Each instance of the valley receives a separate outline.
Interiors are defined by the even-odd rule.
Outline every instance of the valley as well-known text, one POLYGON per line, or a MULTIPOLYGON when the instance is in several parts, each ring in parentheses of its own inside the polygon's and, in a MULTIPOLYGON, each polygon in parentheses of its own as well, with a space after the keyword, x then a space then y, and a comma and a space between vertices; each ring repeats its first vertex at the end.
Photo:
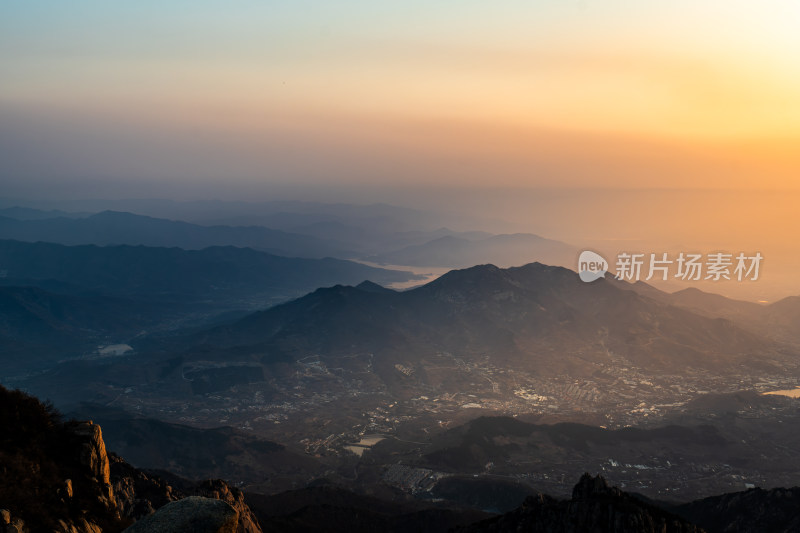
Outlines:
MULTIPOLYGON (((255 438, 281 443, 294 452, 316 459, 326 466, 294 480, 302 484, 328 469, 341 484, 365 491, 377 479, 420 497, 435 497, 434 480, 469 475, 472 483, 506 481, 551 494, 565 494, 582 471, 600 472, 620 486, 652 498, 685 501, 753 486, 786 486, 798 475, 792 443, 800 408, 793 399, 757 394, 797 384, 790 369, 773 375, 721 374, 699 370, 691 375, 653 374, 620 357, 599 368, 593 377, 548 376, 494 367, 488 355, 472 362, 442 352, 408 366, 396 364, 400 382, 389 389, 372 370, 372 354, 352 355, 350 369, 332 366, 342 361, 313 355, 280 368, 249 366, 245 375, 254 381, 226 386, 223 377, 212 392, 193 393, 190 381, 183 392, 152 385, 94 387, 91 402, 81 408, 87 413, 98 410, 94 406, 117 409, 129 416, 201 428, 230 427, 255 438), (635 438, 623 448, 608 443, 595 447, 561 442, 547 445, 564 448, 555 456, 530 453, 532 443, 519 442, 519 435, 490 434, 482 438, 501 443, 502 452, 480 453, 463 463, 441 463, 426 457, 449 432, 486 417, 504 417, 536 424, 589 424, 584 431, 613 433, 636 427, 643 431, 678 425, 682 428, 704 427, 717 440, 694 447, 693 436, 678 431, 676 440, 661 436, 643 446, 635 438), (385 471, 401 464, 425 475, 413 483, 386 482, 385 471), (729 409, 696 407, 705 398, 734 397, 745 389, 747 401, 729 409), (775 459, 768 468, 757 459, 764 454, 775 459), (718 453, 720 442, 729 448, 721 457, 718 453), (774 439, 761 436, 765 424, 774 439)), ((287 481, 264 484, 258 465, 241 480, 228 474, 227 480, 246 490, 270 491, 295 485, 287 481)), ((231 367, 215 363, 215 372, 231 367)))

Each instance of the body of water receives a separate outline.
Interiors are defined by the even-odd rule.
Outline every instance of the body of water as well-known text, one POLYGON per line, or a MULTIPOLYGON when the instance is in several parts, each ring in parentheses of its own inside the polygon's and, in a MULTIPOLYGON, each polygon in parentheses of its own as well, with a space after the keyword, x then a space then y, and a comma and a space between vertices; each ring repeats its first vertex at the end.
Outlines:
POLYGON ((786 396, 794 398, 800 398, 800 387, 794 389, 782 390, 766 392, 763 394, 768 395, 777 395, 786 396))

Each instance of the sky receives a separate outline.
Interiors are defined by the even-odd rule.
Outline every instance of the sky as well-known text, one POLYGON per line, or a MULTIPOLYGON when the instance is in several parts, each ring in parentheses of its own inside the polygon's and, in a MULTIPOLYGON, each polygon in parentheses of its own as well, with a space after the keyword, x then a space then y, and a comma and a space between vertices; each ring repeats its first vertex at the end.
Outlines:
POLYGON ((796 1, 618 0, 380 2, 170 1, 113 2, 78 0, 67 2, 7 1, 0 4, 0 176, 9 186, 46 182, 74 191, 76 182, 113 192, 115 186, 195 186, 211 195, 216 183, 237 183, 246 194, 277 184, 392 186, 402 184, 484 187, 650 187, 775 188, 796 187, 800 156, 795 148, 800 136, 800 5, 796 1))
POLYGON ((135 2, 10 0, 0 3, 0 196, 20 198, 142 197, 250 199, 285 197, 321 201, 380 201, 421 207, 458 209, 511 220, 516 229, 563 239, 651 239, 670 244, 732 242, 751 247, 768 245, 798 259, 791 247, 797 225, 793 212, 800 199, 800 8, 797 0, 526 0, 421 2, 184 0, 135 2))

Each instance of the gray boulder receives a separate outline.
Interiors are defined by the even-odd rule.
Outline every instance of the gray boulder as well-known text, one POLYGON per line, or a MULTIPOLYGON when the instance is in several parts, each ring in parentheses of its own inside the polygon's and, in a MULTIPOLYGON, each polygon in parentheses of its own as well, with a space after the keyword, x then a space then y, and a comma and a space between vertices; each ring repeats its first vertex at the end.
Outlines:
POLYGON ((125 530, 124 533, 235 533, 237 529, 238 513, 232 506, 222 500, 192 496, 166 504, 153 514, 140 520, 125 530))

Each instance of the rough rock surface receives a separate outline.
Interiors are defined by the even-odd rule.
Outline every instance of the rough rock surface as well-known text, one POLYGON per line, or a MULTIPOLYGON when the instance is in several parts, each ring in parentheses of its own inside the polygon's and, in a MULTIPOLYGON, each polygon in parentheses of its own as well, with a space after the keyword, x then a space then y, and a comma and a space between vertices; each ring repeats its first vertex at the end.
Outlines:
POLYGON ((0 533, 28 533, 29 529, 25 526, 24 521, 18 518, 14 518, 8 509, 0 509, 0 533))
POLYGON ((208 480, 195 483, 177 478, 173 479, 178 483, 177 489, 159 476, 135 468, 116 455, 111 454, 109 458, 111 465, 111 479, 118 508, 123 517, 139 520, 154 513, 158 509, 169 503, 190 496, 200 496, 224 501, 236 510, 238 515, 237 533, 263 533, 258 520, 245 501, 243 493, 222 480, 208 480))
POLYGON ((122 516, 135 520, 138 520, 155 512, 155 510, 173 501, 180 499, 182 495, 161 479, 135 468, 116 455, 110 454, 109 459, 114 494, 118 509, 122 516))
POLYGON ((62 421, 61 416, 54 408, 20 391, 11 391, 0 385, 0 426, 5 430, 0 435, 0 533, 14 533, 48 531, 63 533, 118 533, 138 520, 153 514, 156 510, 187 495, 199 494, 219 499, 223 510, 230 509, 234 517, 232 532, 262 533, 257 520, 244 502, 243 494, 220 480, 201 483, 185 482, 181 490, 176 490, 158 476, 135 468, 120 458, 107 452, 100 426, 91 422, 62 421))
MULTIPOLYGON (((110 479, 110 464, 100 426, 95 424, 91 421, 73 423, 69 425, 73 435, 77 437, 78 459, 80 463, 88 472, 90 478, 96 482, 96 488, 101 494, 101 502, 109 508, 115 507, 114 495, 110 479)), ((72 490, 70 481, 70 491, 72 490)))
POLYGON ((79 422, 73 425, 72 431, 75 435, 83 438, 85 442, 81 442, 80 457, 81 463, 88 468, 98 481, 106 485, 110 485, 110 466, 104 441, 103 441, 101 428, 91 421, 79 422))
POLYGON ((125 530, 125 533, 236 533, 238 525, 238 512, 227 503, 221 500, 196 496, 191 496, 180 500, 169 503, 154 513, 140 520, 125 530))
POLYGON ((233 507, 238 512, 238 520, 237 533, 261 533, 262 530, 256 517, 249 507, 245 502, 244 495, 238 488, 231 487, 221 480, 207 480, 199 483, 195 489, 195 494, 205 497, 218 499, 224 501, 233 507))

